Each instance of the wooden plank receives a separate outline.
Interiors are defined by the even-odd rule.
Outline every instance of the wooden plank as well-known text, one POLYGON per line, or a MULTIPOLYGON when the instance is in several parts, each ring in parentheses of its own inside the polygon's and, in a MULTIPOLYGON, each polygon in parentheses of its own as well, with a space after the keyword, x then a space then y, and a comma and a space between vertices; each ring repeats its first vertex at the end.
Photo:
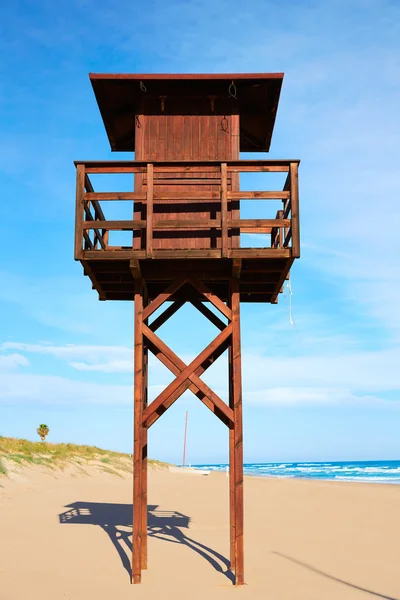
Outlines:
POLYGON ((219 258, 221 257, 221 249, 191 249, 177 250, 174 249, 170 250, 154 250, 154 258, 165 259, 183 259, 188 258, 192 259, 219 258))
POLYGON ((160 294, 144 309, 143 314, 143 319, 146 319, 154 312, 165 302, 178 290, 180 289, 182 285, 186 282, 187 279, 181 278, 174 281, 160 294))
POLYGON ((147 222, 146 231, 146 250, 148 258, 153 258, 153 197, 154 193, 153 184, 153 164, 149 163, 147 166, 147 186, 146 209, 146 218, 147 222))
POLYGON ((232 166, 228 166, 228 173, 233 173, 256 172, 288 172, 289 168, 289 164, 287 165, 282 165, 260 166, 246 166, 242 165, 238 167, 232 166))
POLYGON ((243 258, 241 259, 250 258, 290 258, 291 254, 291 249, 265 248, 241 248, 239 249, 232 249, 231 254, 232 258, 243 258))
POLYGON ((132 163, 126 166, 117 166, 118 161, 110 161, 108 165, 100 166, 92 166, 98 163, 90 163, 92 162, 82 163, 87 165, 86 170, 87 174, 110 174, 123 173, 127 174, 134 173, 145 173, 145 167, 136 165, 132 163))
POLYGON ((231 318, 231 311, 228 306, 225 305, 223 301, 219 299, 216 295, 212 293, 206 285, 201 281, 195 278, 191 278, 187 280, 194 287, 205 297, 226 317, 230 320, 231 318))
POLYGON ((218 219, 205 219, 199 220, 189 219, 187 220, 157 220, 154 224, 154 229, 198 229, 221 228, 221 221, 218 219))
POLYGON ((167 192, 161 191, 163 192, 156 192, 154 195, 154 201, 162 200, 166 200, 171 201, 184 197, 185 200, 196 200, 194 201, 203 200, 220 200, 220 191, 205 191, 201 193, 184 191, 167 192))
POLYGON ((143 403, 143 284, 141 280, 136 283, 134 309, 134 488, 133 509, 132 580, 135 584, 140 583, 141 579, 142 553, 142 491, 141 487, 142 481, 142 425, 143 403))
POLYGON ((83 202, 84 195, 85 173, 85 165, 78 165, 76 175, 76 196, 75 219, 75 238, 74 257, 76 261, 83 257, 83 251, 82 247, 83 237, 83 223, 84 201, 83 202))
POLYGON ((228 199, 233 200, 258 199, 274 199, 272 200, 281 199, 285 199, 289 197, 289 191, 233 191, 227 193, 228 199))
MULTIPOLYGON (((212 169, 219 172, 220 168, 221 160, 212 160, 201 159, 197 160, 158 160, 153 162, 157 172, 163 169, 171 169, 172 172, 187 170, 197 170, 203 172, 205 167, 212 169)), ((120 168, 122 169, 129 168, 136 170, 131 172, 139 172, 144 173, 148 164, 148 160, 120 161, 122 160, 106 161, 83 161, 78 160, 74 161, 75 166, 85 165, 87 173, 92 168, 104 169, 109 168, 120 168)), ((229 172, 230 167, 261 167, 284 166, 289 168, 290 163, 294 163, 299 164, 301 160, 290 158, 288 159, 246 159, 224 160, 227 164, 229 172)))
POLYGON ((227 180, 227 163, 221 163, 221 238, 222 257, 228 257, 228 219, 227 180))
POLYGON ((95 193, 89 192, 85 194, 85 200, 90 201, 135 201, 141 201, 146 199, 146 194, 141 192, 99 192, 95 193))
POLYGON ((236 548, 235 563, 235 584, 239 586, 244 584, 244 534, 243 530, 244 520, 243 487, 243 436, 242 413, 242 385, 241 362, 240 319, 240 305, 239 282, 235 279, 231 279, 232 331, 232 381, 234 423, 233 427, 234 447, 234 471, 235 535, 236 548))
POLYGON ((299 214, 299 203, 298 180, 298 164, 294 162, 290 164, 290 176, 291 196, 291 200, 292 234, 292 255, 295 259, 300 257, 300 237, 299 214))
MULTIPOLYGON (((229 423, 233 423, 233 412, 218 395, 211 390, 208 385, 197 376, 195 372, 194 372, 187 377, 195 387, 195 393, 202 401, 207 400, 204 404, 214 412, 216 409, 225 416, 225 418, 229 423), (196 393, 200 391, 200 395, 196 393)), ((188 366, 159 338, 148 327, 144 326, 143 332, 146 337, 177 370, 171 369, 178 377, 188 366)), ((145 419, 145 413, 142 418, 145 419)))
POLYGON ((265 228, 280 227, 289 227, 291 223, 289 219, 280 219, 274 218, 276 219, 233 219, 228 221, 228 227, 248 228, 259 229, 265 228))
POLYGON ((109 230, 128 230, 126 231, 144 229, 146 226, 146 220, 116 220, 94 221, 89 220, 83 222, 83 229, 87 230, 94 229, 101 229, 106 228, 109 230))
POLYGON ((143 423, 145 423, 164 403, 168 401, 169 397, 178 389, 181 384, 184 384, 200 365, 210 357, 213 353, 231 334, 231 324, 228 324, 226 328, 188 365, 185 368, 175 380, 168 385, 146 409, 143 414, 143 423))
MULTIPOLYGON (((185 186, 189 185, 192 186, 205 185, 209 186, 211 185, 220 186, 220 178, 218 173, 218 177, 208 177, 203 179, 195 178, 165 178, 161 179, 156 177, 154 183, 158 186, 172 186, 185 186)), ((200 171, 203 175, 204 170, 200 171)))

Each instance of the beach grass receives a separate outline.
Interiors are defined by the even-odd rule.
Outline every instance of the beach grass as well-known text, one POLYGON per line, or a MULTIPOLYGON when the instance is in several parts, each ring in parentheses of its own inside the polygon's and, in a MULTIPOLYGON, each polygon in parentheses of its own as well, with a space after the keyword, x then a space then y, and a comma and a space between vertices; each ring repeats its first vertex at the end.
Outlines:
MULTIPOLYGON (((104 472, 117 474, 121 471, 132 472, 132 455, 106 450, 93 446, 64 443, 56 444, 48 442, 34 442, 24 439, 4 437, 0 436, 0 475, 7 475, 7 469, 6 464, 26 465, 41 465, 53 469, 62 469, 71 464, 82 466, 89 463, 98 463, 104 472)), ((150 465, 163 467, 167 464, 154 460, 149 460, 150 465)))

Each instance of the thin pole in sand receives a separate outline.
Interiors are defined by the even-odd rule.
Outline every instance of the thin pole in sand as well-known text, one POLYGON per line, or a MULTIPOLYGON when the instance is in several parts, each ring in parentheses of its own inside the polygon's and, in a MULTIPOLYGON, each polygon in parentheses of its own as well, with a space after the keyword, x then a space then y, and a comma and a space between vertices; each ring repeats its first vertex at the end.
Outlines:
POLYGON ((184 434, 184 440, 183 455, 182 464, 183 468, 185 466, 186 454, 186 446, 187 434, 188 416, 188 411, 186 411, 185 423, 184 434))

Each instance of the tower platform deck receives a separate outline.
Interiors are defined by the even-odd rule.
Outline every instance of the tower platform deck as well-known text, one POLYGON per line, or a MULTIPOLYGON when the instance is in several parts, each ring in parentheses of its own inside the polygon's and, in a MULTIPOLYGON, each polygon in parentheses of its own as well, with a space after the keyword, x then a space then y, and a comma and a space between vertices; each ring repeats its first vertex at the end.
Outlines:
MULTIPOLYGON (((229 280, 234 272, 239 281, 240 300, 244 302, 276 302, 294 259, 300 256, 299 225, 298 160, 233 160, 229 161, 122 161, 92 162, 76 161, 77 174, 75 239, 75 259, 80 261, 102 300, 134 300, 134 279, 141 278, 146 282, 149 300, 155 297, 170 283, 178 278, 194 277, 206 283, 210 290, 222 299, 228 298, 229 280), (111 185, 120 188, 118 176, 132 175, 131 185, 135 191, 95 192, 93 181, 103 175, 111 176, 111 185), (272 189, 263 180, 262 189, 248 190, 260 177, 283 173, 281 190, 272 189), (239 189, 239 173, 246 174, 246 190, 239 189), (116 245, 110 237, 124 236, 124 244, 116 245)), ((179 299, 183 287, 170 299, 179 299)))

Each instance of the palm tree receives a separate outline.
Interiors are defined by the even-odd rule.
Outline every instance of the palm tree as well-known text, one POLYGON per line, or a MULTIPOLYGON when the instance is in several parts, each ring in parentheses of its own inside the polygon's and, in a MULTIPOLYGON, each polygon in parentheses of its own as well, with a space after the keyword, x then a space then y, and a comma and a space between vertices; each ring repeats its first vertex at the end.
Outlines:
POLYGON ((49 433, 49 427, 45 424, 39 424, 41 425, 37 428, 37 432, 40 437, 43 442, 49 433))

